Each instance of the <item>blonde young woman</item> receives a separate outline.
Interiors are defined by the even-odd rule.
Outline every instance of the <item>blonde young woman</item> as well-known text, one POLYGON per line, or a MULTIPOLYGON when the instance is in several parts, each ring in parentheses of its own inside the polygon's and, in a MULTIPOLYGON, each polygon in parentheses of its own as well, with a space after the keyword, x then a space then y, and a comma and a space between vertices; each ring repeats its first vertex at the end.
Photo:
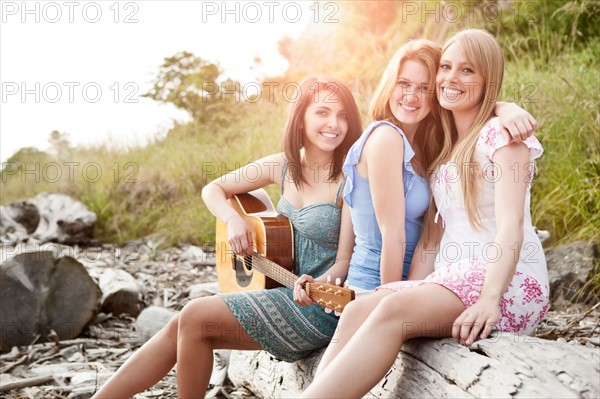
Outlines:
POLYGON ((341 317, 336 338, 328 348, 313 383, 301 396, 308 398, 361 397, 384 376, 391 366, 404 342, 413 337, 451 337, 469 346, 477 337, 486 338, 494 328, 528 335, 546 312, 549 292, 546 265, 541 244, 532 227, 529 207, 532 160, 541 155, 542 149, 535 137, 529 137, 521 143, 511 142, 502 133, 498 119, 493 117, 493 110, 500 91, 503 73, 503 57, 499 45, 489 33, 481 30, 465 30, 451 37, 444 46, 436 83, 444 128, 443 150, 434 162, 431 184, 435 204, 428 218, 424 236, 416 251, 408 281, 391 283, 383 286, 374 294, 349 305, 341 317))

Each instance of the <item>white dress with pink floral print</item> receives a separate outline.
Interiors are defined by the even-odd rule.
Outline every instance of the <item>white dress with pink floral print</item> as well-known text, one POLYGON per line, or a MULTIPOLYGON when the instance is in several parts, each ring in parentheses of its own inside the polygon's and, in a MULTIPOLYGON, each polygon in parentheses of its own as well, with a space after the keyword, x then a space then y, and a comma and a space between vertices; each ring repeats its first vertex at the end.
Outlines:
MULTIPOLYGON (((468 308, 478 300, 484 280, 486 267, 497 259, 500 248, 495 243, 496 228, 494 190, 494 184, 500 173, 510 173, 517 179, 527 179, 531 182, 533 175, 533 160, 539 157, 543 151, 539 141, 533 136, 524 141, 530 151, 530 163, 526 165, 515 165, 508 170, 500 170, 492 160, 494 152, 507 144, 507 138, 501 133, 498 118, 493 118, 482 128, 476 150, 476 154, 479 171, 478 204, 479 217, 483 228, 476 230, 470 224, 464 203, 462 188, 458 176, 457 164, 451 163, 444 164, 435 173, 431 183, 434 198, 445 227, 439 250, 435 261, 434 272, 423 280, 395 282, 379 287, 398 291, 428 283, 435 283, 441 285, 454 292, 468 308)), ((531 334, 537 322, 541 320, 547 310, 549 294, 549 287, 545 256, 541 243, 534 230, 530 214, 530 193, 528 189, 526 196, 524 218, 524 238, 514 276, 500 303, 501 318, 496 327, 498 330, 523 334, 531 334)))

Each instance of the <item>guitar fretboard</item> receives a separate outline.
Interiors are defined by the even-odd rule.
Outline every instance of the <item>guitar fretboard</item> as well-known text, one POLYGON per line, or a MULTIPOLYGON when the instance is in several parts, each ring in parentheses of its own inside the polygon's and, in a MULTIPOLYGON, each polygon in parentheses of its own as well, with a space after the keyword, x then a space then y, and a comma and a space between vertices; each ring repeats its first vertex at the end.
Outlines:
MULTIPOLYGON (((305 288, 310 298, 318 304, 329 309, 341 312, 346 304, 354 298, 354 294, 351 290, 326 283, 306 283, 305 288)), ((251 256, 244 257, 238 256, 238 259, 243 259, 244 266, 247 270, 254 269, 290 289, 294 290, 294 284, 298 278, 298 276, 262 255, 256 252, 251 256)))
POLYGON ((293 290, 295 281, 299 278, 297 276, 259 253, 255 252, 251 257, 245 257, 244 262, 247 268, 251 267, 255 268, 268 277, 293 290))

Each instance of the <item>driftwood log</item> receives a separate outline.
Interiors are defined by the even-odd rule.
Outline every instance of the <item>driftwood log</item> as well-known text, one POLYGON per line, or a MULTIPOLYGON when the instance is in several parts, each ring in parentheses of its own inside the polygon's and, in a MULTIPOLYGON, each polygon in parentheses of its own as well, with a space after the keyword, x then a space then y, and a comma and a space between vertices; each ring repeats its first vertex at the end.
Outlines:
POLYGON ((134 317, 138 316, 144 305, 142 300, 143 294, 140 285, 134 277, 126 271, 121 269, 109 268, 103 272, 99 279, 99 286, 102 293, 102 310, 107 313, 111 313, 117 316, 124 314, 134 317))
MULTIPOLYGON (((476 342, 469 348, 456 343, 450 339, 415 339, 406 343, 393 366, 387 374, 365 397, 372 398, 437 397, 480 398, 600 398, 600 351, 596 348, 507 333, 497 333, 488 339, 476 342)), ((266 351, 230 351, 227 375, 234 385, 246 388, 261 398, 296 398, 311 382, 324 350, 319 350, 298 362, 288 363, 275 359, 266 351)), ((166 324, 178 312, 158 307, 151 307, 143 310, 136 322, 140 340, 144 342, 166 324)), ((227 353, 219 353, 219 358, 224 358, 227 353)))
POLYGON ((0 392, 5 392, 18 389, 39 385, 45 384, 54 380, 54 376, 48 375, 44 376, 23 379, 19 381, 11 382, 4 384, 0 387, 0 392))
POLYGON ((57 259, 52 251, 23 252, 0 265, 0 348, 4 351, 9 351, 12 346, 28 345, 36 341, 61 340, 72 339, 78 336, 86 325, 96 317, 100 298, 100 290, 81 263, 68 255, 57 259))
MULTIPOLYGON (((476 343, 470 348, 460 345, 449 339, 438 340, 418 339, 407 342, 387 375, 364 397, 377 398, 443 397, 478 398, 594 398, 600 397, 600 355, 598 349, 572 345, 564 343, 504 333, 476 343)), ((279 398, 296 398, 311 382, 322 353, 318 351, 305 359, 292 363, 277 361, 264 351, 233 351, 230 358, 228 376, 235 385, 244 386, 260 397, 279 398)))
POLYGON ((0 242, 15 243, 31 241, 36 242, 53 242, 69 244, 88 244, 93 241, 94 228, 97 218, 95 213, 90 211, 83 203, 63 194, 43 192, 35 197, 16 202, 4 207, 0 207, 0 242))

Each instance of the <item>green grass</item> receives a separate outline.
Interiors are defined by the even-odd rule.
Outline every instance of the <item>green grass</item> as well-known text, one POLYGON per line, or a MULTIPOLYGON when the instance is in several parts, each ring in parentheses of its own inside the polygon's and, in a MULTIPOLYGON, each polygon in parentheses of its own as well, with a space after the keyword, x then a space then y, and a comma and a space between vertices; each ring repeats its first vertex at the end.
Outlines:
MULTIPOLYGON (((77 198, 97 214, 96 236, 101 241, 121 243, 158 232, 165 237, 163 246, 185 243, 202 244, 214 240, 214 217, 206 210, 200 195, 202 187, 208 182, 224 173, 258 158, 281 150, 281 140, 284 127, 287 104, 264 103, 257 105, 247 103, 245 116, 217 129, 192 123, 175 126, 165 139, 158 140, 144 148, 136 148, 122 152, 105 147, 89 148, 77 148, 54 157, 35 154, 39 159, 33 160, 40 165, 37 175, 5 170, 2 176, 2 204, 6 204, 35 195, 44 191, 60 192, 77 198), (68 165, 73 162, 79 164, 69 177, 67 166, 63 168, 61 180, 56 181, 50 174, 49 164, 68 165), (103 176, 97 180, 94 170, 100 170, 103 176), (83 171, 87 166, 87 175, 83 171)), ((31 159, 9 159, 20 165, 25 161, 27 170, 32 170, 31 159)), ((277 199, 278 191, 270 189, 271 196, 277 199)))
POLYGON ((598 106, 600 98, 600 69, 597 65, 600 44, 596 41, 580 51, 568 51, 554 56, 552 63, 542 67, 533 59, 522 58, 507 64, 504 92, 504 100, 518 102, 535 116, 539 123, 538 137, 546 150, 537 163, 538 168, 532 190, 532 215, 534 223, 541 229, 549 230, 552 236, 547 245, 556 245, 584 239, 598 242, 600 238, 599 200, 600 196, 600 131, 598 106))

